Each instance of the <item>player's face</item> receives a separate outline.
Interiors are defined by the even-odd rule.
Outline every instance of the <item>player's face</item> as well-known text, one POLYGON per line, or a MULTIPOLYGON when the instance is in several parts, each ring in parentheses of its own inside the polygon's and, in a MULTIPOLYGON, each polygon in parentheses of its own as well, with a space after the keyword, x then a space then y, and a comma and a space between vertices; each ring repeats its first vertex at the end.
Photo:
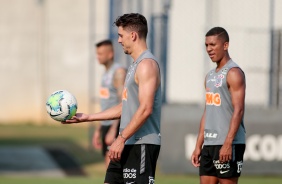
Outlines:
POLYGON ((118 41, 123 47, 124 53, 127 54, 131 54, 131 44, 132 36, 130 31, 123 29, 124 28, 120 26, 119 28, 118 26, 118 32, 119 38, 118 36, 118 41))
POLYGON ((96 50, 97 58, 100 64, 106 65, 107 63, 113 59, 113 51, 111 47, 112 46, 105 45, 103 45, 99 47, 96 50))
POLYGON ((228 42, 225 42, 217 36, 207 36, 205 41, 206 49, 207 52, 209 56, 212 61, 217 63, 218 62, 222 60, 225 55, 228 48, 228 42))

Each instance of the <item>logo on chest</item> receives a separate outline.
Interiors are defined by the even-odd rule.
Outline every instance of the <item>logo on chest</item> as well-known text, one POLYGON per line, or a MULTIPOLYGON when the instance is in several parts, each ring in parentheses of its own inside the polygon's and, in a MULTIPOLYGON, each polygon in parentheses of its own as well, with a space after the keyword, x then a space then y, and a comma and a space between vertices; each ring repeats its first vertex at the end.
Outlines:
POLYGON ((217 87, 217 88, 222 86, 223 81, 224 77, 224 76, 225 75, 221 74, 217 76, 215 82, 215 87, 217 87))
POLYGON ((100 90, 100 98, 105 99, 109 99, 110 95, 109 89, 107 88, 101 87, 100 90))
POLYGON ((206 93, 206 105, 208 105, 221 106, 221 97, 219 93, 207 92, 206 93))
POLYGON ((127 101, 127 89, 128 88, 124 87, 122 95, 122 100, 127 101))

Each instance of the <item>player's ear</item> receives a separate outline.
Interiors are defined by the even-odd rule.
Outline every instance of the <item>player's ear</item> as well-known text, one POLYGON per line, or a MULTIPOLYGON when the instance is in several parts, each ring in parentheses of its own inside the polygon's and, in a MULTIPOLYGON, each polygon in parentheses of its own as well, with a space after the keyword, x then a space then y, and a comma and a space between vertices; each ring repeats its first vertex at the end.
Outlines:
POLYGON ((224 50, 228 50, 229 44, 229 42, 225 42, 224 45, 224 50))
POLYGON ((137 32, 133 31, 131 33, 131 37, 134 42, 136 40, 138 36, 137 32))
POLYGON ((111 60, 114 56, 114 52, 112 50, 109 55, 109 56, 111 60))

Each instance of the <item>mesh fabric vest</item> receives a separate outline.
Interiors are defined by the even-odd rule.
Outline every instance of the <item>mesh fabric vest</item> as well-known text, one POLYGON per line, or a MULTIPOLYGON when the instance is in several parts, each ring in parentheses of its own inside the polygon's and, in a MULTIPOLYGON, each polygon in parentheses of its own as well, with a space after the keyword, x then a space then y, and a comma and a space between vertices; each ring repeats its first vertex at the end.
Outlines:
MULTIPOLYGON (((138 65, 142 60, 147 59, 152 59, 158 63, 156 59, 149 50, 146 50, 132 63, 128 69, 126 77, 123 95, 122 104, 122 112, 120 126, 120 132, 122 132, 125 127, 129 124, 132 118, 136 112, 140 104, 139 101, 139 88, 135 81, 135 73, 138 65)), ((150 144, 159 145, 161 144, 160 129, 161 104, 161 87, 160 84, 155 93, 153 109, 152 113, 145 122, 136 133, 127 140, 125 144, 127 145, 134 144, 150 144)))
MULTIPOLYGON (((204 141, 204 145, 223 145, 230 127, 230 122, 234 111, 231 99, 231 95, 228 88, 227 83, 227 75, 230 69, 235 67, 240 68, 237 64, 230 59, 217 73, 215 68, 209 72, 206 77, 206 115, 205 124, 204 141)), ((239 128, 235 137, 232 144, 245 144, 245 130, 244 123, 242 118, 239 128)))

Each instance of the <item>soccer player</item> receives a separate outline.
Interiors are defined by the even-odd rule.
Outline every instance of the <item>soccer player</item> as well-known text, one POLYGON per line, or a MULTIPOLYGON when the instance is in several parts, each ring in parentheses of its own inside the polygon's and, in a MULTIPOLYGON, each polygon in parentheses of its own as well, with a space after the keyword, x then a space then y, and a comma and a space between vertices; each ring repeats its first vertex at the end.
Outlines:
MULTIPOLYGON (((100 102, 101 110, 105 110, 109 108, 119 104, 121 101, 123 86, 126 74, 126 70, 121 65, 114 61, 114 52, 113 45, 111 40, 104 40, 96 44, 96 52, 97 58, 99 63, 105 67, 105 72, 102 77, 101 85, 100 90, 100 102)), ((105 159, 105 164, 107 168, 110 160, 107 155, 109 146, 111 145, 117 136, 119 131, 119 120, 108 120, 106 121, 101 121, 96 128, 93 137, 93 144, 94 148, 98 149, 102 149, 102 153, 105 159)))
POLYGON ((218 182, 222 184, 233 184, 238 183, 238 179, 241 173, 243 162, 243 157, 245 149, 245 129, 243 121, 244 112, 245 90, 246 86, 244 73, 240 67, 231 59, 228 52, 229 42, 229 36, 225 29, 220 27, 214 27, 206 33, 205 46, 206 44, 206 50, 211 60, 216 64, 216 68, 207 73, 205 80, 206 100, 205 110, 201 119, 199 131, 195 149, 191 157, 192 164, 196 167, 199 167, 200 181, 201 184, 217 184, 218 182))
POLYGON ((132 57, 133 61, 128 69, 125 81, 122 99, 122 103, 107 110, 94 114, 89 115, 81 113, 76 114, 72 119, 62 123, 75 123, 87 121, 93 121, 115 119, 121 118, 120 125, 120 134, 111 146, 109 151, 110 163, 108 167, 105 179, 105 183, 113 184, 126 183, 133 183, 142 184, 146 183, 153 184, 155 179, 155 171, 161 143, 160 128, 161 98, 161 81, 159 64, 147 47, 146 39, 148 30, 147 21, 143 15, 135 13, 125 14, 117 18, 115 24, 118 28, 118 41, 123 47, 124 52, 132 57))

